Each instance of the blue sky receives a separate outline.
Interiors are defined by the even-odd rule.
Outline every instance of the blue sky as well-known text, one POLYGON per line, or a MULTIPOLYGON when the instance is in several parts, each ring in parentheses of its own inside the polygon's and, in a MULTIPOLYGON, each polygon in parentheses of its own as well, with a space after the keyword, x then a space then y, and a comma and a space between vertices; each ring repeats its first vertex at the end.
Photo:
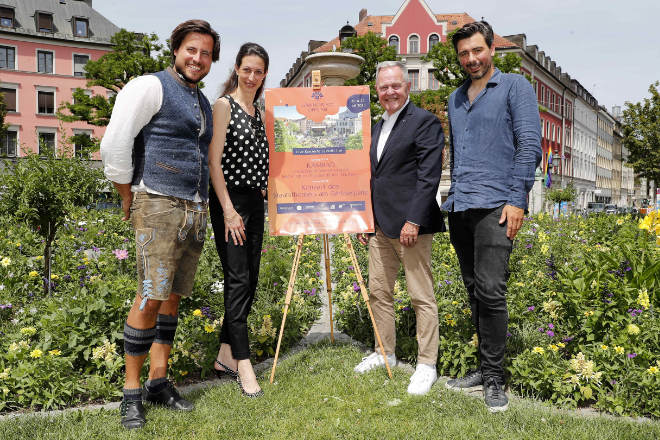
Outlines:
MULTIPOLYGON (((499 35, 526 33, 528 44, 535 44, 592 93, 600 103, 610 109, 627 101, 637 102, 648 96, 648 87, 652 82, 660 80, 660 36, 657 21, 660 16, 660 0, 633 0, 618 3, 610 0, 555 1, 517 0, 502 2, 479 0, 451 2, 426 0, 433 13, 468 13, 476 19, 485 18, 499 35)), ((276 87, 310 39, 330 40, 346 22, 357 23, 359 10, 365 7, 371 15, 394 15, 404 0, 333 0, 333 9, 324 9, 328 1, 260 0, 240 1, 196 0, 183 2, 179 0, 93 0, 94 8, 118 26, 141 32, 155 32, 164 40, 178 23, 190 18, 204 18, 222 35, 221 60, 215 64, 206 80, 206 94, 212 99, 217 96, 220 85, 226 78, 241 44, 247 41, 258 42, 268 50, 271 61, 266 87, 276 87)))

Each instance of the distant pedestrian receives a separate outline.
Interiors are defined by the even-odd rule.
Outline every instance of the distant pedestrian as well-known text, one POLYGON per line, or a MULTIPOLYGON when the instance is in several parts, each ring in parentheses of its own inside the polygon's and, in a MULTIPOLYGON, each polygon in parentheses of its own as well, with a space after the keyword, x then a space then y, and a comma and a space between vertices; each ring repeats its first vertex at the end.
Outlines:
POLYGON ((441 208, 449 212, 450 238, 458 257, 464 283, 468 292, 472 318, 478 338, 479 369, 468 374, 464 377, 448 381, 446 387, 454 389, 469 389, 483 386, 486 405, 491 412, 508 409, 508 399, 504 391, 504 361, 508 316, 506 297, 510 255, 514 238, 522 225, 528 194, 534 183, 535 171, 541 160, 541 145, 540 118, 534 89, 522 75, 503 73, 493 66, 494 47, 492 27, 484 21, 466 24, 454 34, 452 41, 463 70, 469 75, 469 79, 450 96, 448 109, 451 138, 451 184, 447 199, 441 208))

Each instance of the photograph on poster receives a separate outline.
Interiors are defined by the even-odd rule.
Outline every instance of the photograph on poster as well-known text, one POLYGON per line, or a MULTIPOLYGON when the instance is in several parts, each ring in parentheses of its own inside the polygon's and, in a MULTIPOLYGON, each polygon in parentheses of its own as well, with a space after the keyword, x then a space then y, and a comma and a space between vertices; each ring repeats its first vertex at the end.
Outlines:
POLYGON ((320 122, 316 122, 297 112, 296 106, 275 106, 273 111, 275 120, 275 152, 291 152, 295 154, 316 154, 320 153, 333 154, 342 154, 347 150, 358 150, 363 148, 362 139, 362 112, 354 112, 345 107, 340 107, 337 114, 329 114, 320 122))

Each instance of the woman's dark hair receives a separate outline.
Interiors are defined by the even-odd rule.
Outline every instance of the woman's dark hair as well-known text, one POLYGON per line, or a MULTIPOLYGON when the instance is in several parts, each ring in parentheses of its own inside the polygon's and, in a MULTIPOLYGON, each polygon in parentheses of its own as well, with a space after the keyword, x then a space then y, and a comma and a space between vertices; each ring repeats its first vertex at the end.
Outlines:
MULTIPOLYGON (((243 44, 240 48, 236 57, 235 63, 235 67, 233 67, 229 77, 223 85, 223 89, 222 96, 229 94, 236 90, 238 86, 238 76, 236 72, 236 68, 240 68, 242 61, 245 56, 255 55, 259 57, 263 60, 264 64, 265 73, 268 73, 269 63, 269 58, 268 54, 264 48, 258 44, 249 42, 243 44)), ((263 92, 266 77, 264 76, 262 83, 255 95, 254 101, 256 102, 263 92)))
POLYGON ((174 51, 178 50, 183 41, 188 34, 193 32, 212 36, 213 42, 212 62, 218 61, 220 50, 220 38, 217 32, 211 28, 210 24, 204 20, 197 19, 186 21, 180 24, 173 30, 170 38, 172 53, 172 62, 175 61, 174 51))
POLYGON ((491 26, 484 20, 466 24, 453 34, 452 41, 456 53, 458 53, 457 46, 460 40, 469 38, 477 33, 481 33, 484 38, 487 45, 490 48, 493 42, 493 31, 491 26))

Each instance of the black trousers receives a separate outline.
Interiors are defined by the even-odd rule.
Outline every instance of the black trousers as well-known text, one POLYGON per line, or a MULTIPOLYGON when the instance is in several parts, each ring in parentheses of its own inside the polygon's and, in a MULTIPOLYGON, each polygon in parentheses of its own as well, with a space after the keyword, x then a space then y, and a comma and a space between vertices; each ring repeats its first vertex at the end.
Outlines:
POLYGON ((262 245, 264 226, 264 199, 260 189, 229 189, 229 195, 235 209, 242 218, 245 226, 246 239, 242 245, 235 245, 231 237, 225 242, 225 227, 223 211, 215 192, 211 186, 209 198, 210 215, 215 237, 215 243, 222 264, 224 277, 224 299, 225 313, 220 335, 220 342, 230 344, 234 359, 241 360, 250 358, 247 322, 247 317, 251 309, 257 287, 262 245))
POLYGON ((505 352, 508 317, 506 297, 509 274, 509 259, 512 249, 512 241, 506 235, 506 222, 501 225, 498 223, 504 206, 492 209, 470 209, 465 211, 449 213, 450 238, 458 257, 464 283, 468 292, 472 319, 479 341, 479 356, 483 378, 495 377, 504 378, 503 363, 505 352))

